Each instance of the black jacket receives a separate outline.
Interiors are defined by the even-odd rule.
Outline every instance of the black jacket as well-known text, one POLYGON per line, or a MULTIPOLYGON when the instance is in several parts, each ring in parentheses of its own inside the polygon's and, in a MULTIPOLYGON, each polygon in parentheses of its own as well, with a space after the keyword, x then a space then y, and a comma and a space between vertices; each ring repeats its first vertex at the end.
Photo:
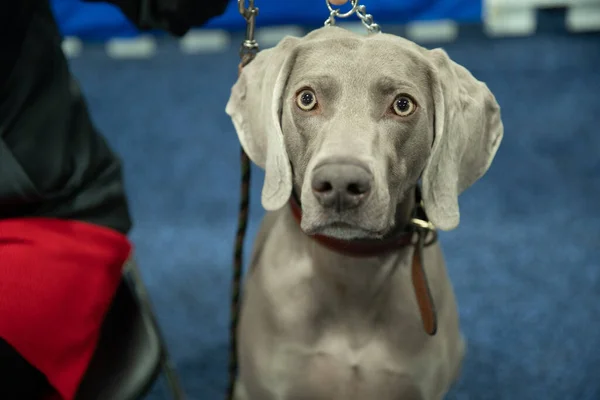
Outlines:
MULTIPOLYGON (((126 233, 131 229, 131 223, 121 173, 121 163, 91 122, 85 102, 61 49, 61 38, 47 0, 17 0, 4 2, 0 11, 0 218, 39 216, 75 219, 98 224, 126 233)), ((111 0, 141 29, 162 29, 179 36, 183 34, 192 26, 201 25, 209 19, 224 12, 228 0, 207 1, 195 0, 111 0)))

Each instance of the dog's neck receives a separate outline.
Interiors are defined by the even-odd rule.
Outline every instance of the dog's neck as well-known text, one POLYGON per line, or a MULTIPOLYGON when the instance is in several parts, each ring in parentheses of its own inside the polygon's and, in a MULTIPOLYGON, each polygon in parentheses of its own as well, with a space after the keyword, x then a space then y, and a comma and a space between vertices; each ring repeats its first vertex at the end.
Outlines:
POLYGON ((311 253, 311 259, 316 260, 313 265, 318 283, 330 289, 323 291, 330 296, 319 300, 327 304, 338 304, 342 301, 344 312, 358 313, 364 317, 351 321, 364 321, 365 315, 371 315, 384 298, 390 295, 399 260, 410 253, 409 249, 414 240, 414 234, 406 229, 414 210, 415 199, 412 193, 398 206, 396 214, 396 228, 382 239, 356 240, 343 240, 317 235, 307 236, 300 228, 302 213, 300 205, 295 199, 290 200, 290 210, 299 234, 311 243, 306 247, 311 253))
MULTIPOLYGON (((312 235, 310 237, 323 246, 335 252, 348 256, 357 258, 382 256, 388 254, 393 253, 412 244, 414 231, 407 229, 410 220, 414 214, 417 196, 409 195, 397 206, 396 215, 395 229, 381 239, 349 240, 345 240, 333 238, 321 235, 312 235)), ((300 225, 302 218, 302 211, 301 206, 295 195, 292 195, 290 201, 290 207, 295 220, 300 225)))
MULTIPOLYGON (((420 206, 420 192, 417 186, 414 196, 409 194, 402 203, 397 206, 396 217, 396 229, 381 240, 354 240, 348 241, 316 235, 309 237, 322 246, 311 246, 314 258, 322 261, 315 264, 315 271, 320 277, 319 281, 335 289, 332 293, 338 293, 334 297, 338 302, 344 300, 342 309, 352 311, 364 317, 352 320, 361 323, 366 315, 379 315, 376 311, 383 301, 390 298, 397 275, 398 267, 404 259, 411 268, 411 276, 425 331, 433 336, 437 329, 437 317, 423 265, 422 250, 419 246, 428 245, 435 242, 435 234, 429 244, 422 242, 426 237, 421 236, 418 244, 413 240, 422 233, 421 228, 414 229, 413 218, 425 223, 427 219, 424 211, 420 206), (410 248, 417 245, 410 259, 403 256, 411 254, 410 248)), ((293 195, 290 204, 290 212, 295 220, 299 233, 302 216, 302 209, 293 195)))

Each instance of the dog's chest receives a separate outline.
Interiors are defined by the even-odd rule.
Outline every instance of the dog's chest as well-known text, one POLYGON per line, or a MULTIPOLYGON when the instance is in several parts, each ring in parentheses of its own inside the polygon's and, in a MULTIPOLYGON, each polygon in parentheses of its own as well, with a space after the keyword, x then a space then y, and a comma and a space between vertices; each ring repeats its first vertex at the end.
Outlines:
MULTIPOLYGON (((324 276, 315 272, 315 262, 328 262, 322 259, 295 257, 293 264, 287 259, 289 269, 278 276, 269 275, 261 291, 269 294, 272 307, 268 307, 276 327, 272 336, 267 365, 273 380, 281 382, 284 399, 330 400, 334 399, 405 398, 407 391, 415 391, 416 386, 408 372, 416 367, 406 362, 419 363, 418 350, 423 347, 423 337, 415 307, 410 307, 411 300, 404 298, 406 291, 403 281, 411 282, 402 276, 401 266, 393 265, 382 269, 380 275, 324 276)), ((327 273, 336 274, 345 272, 331 270, 327 273)))
POLYGON ((409 393, 416 393, 418 385, 413 379, 410 369, 415 366, 403 365, 397 360, 406 360, 406 357, 401 357, 386 339, 374 332, 359 338, 357 332, 351 334, 336 329, 325 333, 311 346, 284 338, 273 343, 273 365, 286 365, 285 369, 278 371, 279 379, 284 399, 330 400, 334 399, 357 400, 376 398, 385 399, 408 398, 409 393))
POLYGON ((270 257, 267 265, 258 266, 260 271, 255 278, 256 290, 262 293, 269 305, 267 309, 282 335, 296 338, 300 342, 311 345, 319 342, 333 352, 350 350, 360 352, 372 345, 391 347, 384 352, 388 353, 394 348, 405 348, 424 339, 410 277, 409 260, 389 259, 382 265, 375 266, 359 263, 353 265, 349 259, 342 262, 335 258, 321 257, 317 259, 303 252, 299 246, 288 251, 280 251, 270 257))

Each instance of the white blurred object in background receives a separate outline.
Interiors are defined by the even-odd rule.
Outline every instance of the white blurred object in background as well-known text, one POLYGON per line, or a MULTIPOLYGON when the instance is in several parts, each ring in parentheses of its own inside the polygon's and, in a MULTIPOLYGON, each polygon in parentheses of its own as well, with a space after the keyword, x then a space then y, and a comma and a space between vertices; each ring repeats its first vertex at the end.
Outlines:
POLYGON ((600 31, 600 0, 483 0, 483 15, 485 30, 488 35, 497 37, 502 36, 527 36, 535 33, 537 25, 537 10, 542 8, 559 7, 565 7, 567 11, 565 19, 566 28, 572 32, 581 32, 600 31))

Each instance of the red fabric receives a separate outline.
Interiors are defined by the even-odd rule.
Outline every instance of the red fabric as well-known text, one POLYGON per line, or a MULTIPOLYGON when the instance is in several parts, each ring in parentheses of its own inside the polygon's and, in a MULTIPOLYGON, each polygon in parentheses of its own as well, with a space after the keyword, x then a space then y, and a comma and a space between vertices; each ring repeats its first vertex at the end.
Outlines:
POLYGON ((0 336, 10 344, 29 362, 43 373, 56 391, 58 399, 72 400, 96 347, 102 322, 121 279, 123 266, 131 251, 131 245, 126 236, 109 229, 82 222, 42 218, 0 219, 0 336))

